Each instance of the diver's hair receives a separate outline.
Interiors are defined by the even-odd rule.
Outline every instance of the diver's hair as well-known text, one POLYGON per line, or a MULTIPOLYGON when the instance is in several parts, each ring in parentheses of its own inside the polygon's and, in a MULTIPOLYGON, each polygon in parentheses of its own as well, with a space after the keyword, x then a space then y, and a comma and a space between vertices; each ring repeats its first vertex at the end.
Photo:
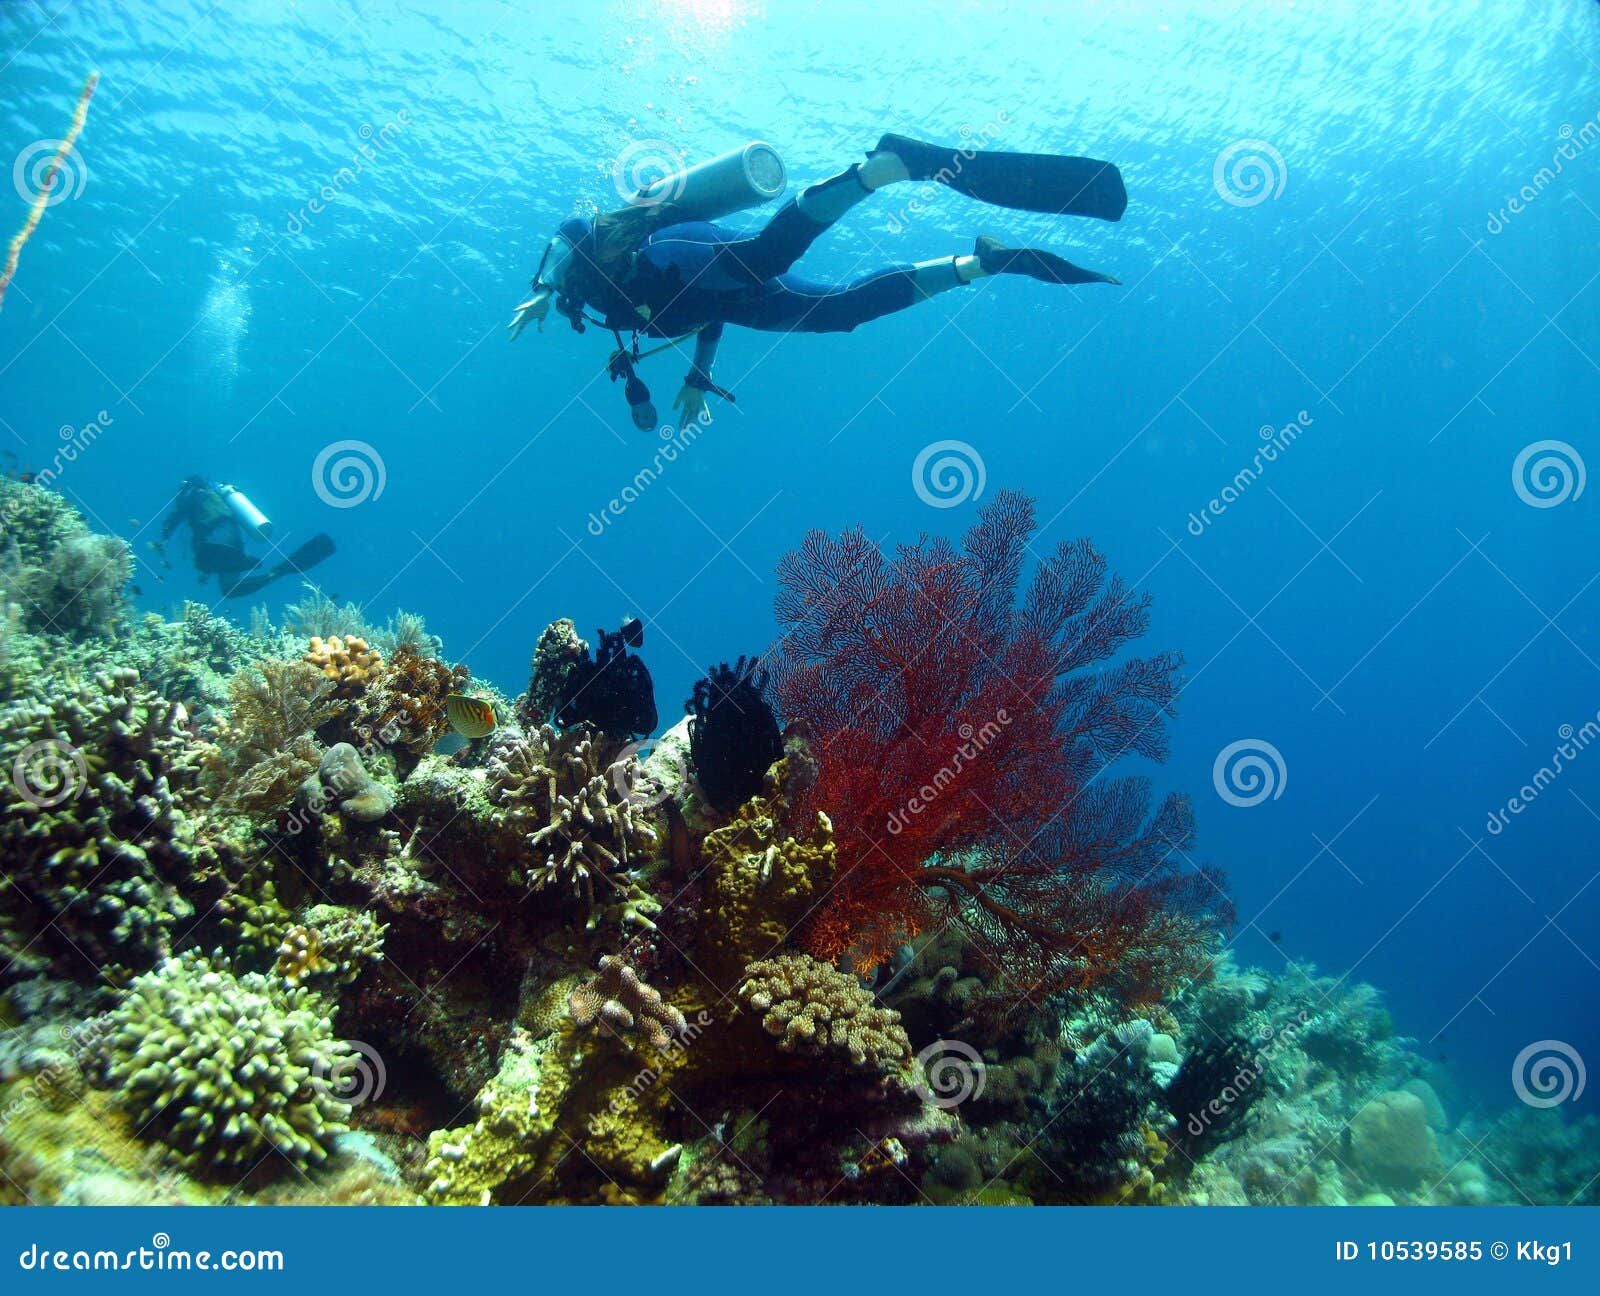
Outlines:
POLYGON ((598 215, 593 220, 591 233, 575 251, 567 272, 567 282, 563 296, 580 303, 596 305, 607 311, 626 301, 622 286, 630 276, 632 257, 642 243, 654 232, 683 219, 675 203, 661 203, 652 205, 633 205, 598 215))

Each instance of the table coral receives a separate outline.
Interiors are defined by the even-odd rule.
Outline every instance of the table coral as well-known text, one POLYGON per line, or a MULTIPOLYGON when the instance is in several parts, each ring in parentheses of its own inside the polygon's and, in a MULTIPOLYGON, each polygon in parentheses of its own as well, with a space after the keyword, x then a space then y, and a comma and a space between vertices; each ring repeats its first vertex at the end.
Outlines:
POLYGON ((741 1002, 760 1015, 764 1031, 777 1039, 780 1050, 813 1056, 842 1058, 854 1067, 884 1072, 896 1072, 911 1061, 912 1049, 897 1012, 876 1006, 872 994, 848 975, 805 954, 787 954, 771 960, 757 960, 746 969, 746 978, 738 991, 741 1002))
POLYGON ((112 1026, 104 1046, 104 1075, 149 1134, 161 1137, 186 1167, 199 1172, 245 1172, 276 1153, 301 1170, 324 1161, 352 1108, 337 1096, 338 1077, 353 1056, 347 1044, 334 1038, 330 1022, 303 990, 289 989, 258 973, 238 976, 191 951, 136 979, 112 1015, 112 1026))

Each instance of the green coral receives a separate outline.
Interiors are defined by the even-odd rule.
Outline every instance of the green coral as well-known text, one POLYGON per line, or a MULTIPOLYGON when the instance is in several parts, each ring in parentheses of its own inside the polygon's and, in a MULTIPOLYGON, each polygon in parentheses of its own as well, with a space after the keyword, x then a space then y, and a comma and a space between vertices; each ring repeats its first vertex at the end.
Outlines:
POLYGON ((142 686, 135 671, 124 669, 101 675, 73 694, 20 700, 0 710, 0 729, 13 766, 0 781, 0 847, 11 881, 0 893, 0 952, 10 977, 47 968, 79 980, 145 969, 169 952, 174 927, 193 914, 193 904, 180 890, 216 868, 214 849, 200 838, 190 814, 198 802, 194 753, 182 726, 181 708, 142 686))
POLYGON ((0 549, 0 587, 21 609, 22 624, 30 631, 81 637, 110 634, 123 617, 127 585, 133 573, 132 549, 120 538, 91 532, 77 511, 59 495, 34 484, 0 478, 0 520, 4 525, 0 549))
POLYGON ((349 1046, 333 1037, 330 1021, 307 994, 255 973, 238 976, 192 951, 136 979, 112 1015, 104 1050, 104 1078, 139 1122, 141 1131, 163 1140, 185 1167, 197 1171, 248 1171, 274 1152, 301 1170, 326 1160, 352 1109, 337 1094, 340 1078, 356 1057, 349 1046))

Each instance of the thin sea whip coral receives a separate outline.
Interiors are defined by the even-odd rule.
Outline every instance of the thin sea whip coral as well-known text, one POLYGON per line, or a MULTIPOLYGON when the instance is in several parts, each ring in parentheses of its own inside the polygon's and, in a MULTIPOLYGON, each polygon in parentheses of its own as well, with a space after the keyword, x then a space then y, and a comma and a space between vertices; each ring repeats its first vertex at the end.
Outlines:
POLYGON ((22 249, 37 228, 44 209, 48 204, 52 186, 63 161, 72 148, 85 123, 89 102, 98 82, 99 73, 95 71, 88 76, 79 98, 67 133, 47 168, 23 226, 9 244, 4 267, 0 271, 0 304, 2 306, 6 290, 17 268, 22 249))

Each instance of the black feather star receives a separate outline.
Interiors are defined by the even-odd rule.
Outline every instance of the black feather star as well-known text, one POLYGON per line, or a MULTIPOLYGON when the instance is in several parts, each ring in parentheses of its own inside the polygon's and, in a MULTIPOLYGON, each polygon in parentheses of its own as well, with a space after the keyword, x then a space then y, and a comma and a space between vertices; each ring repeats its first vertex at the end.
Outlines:
POLYGON ((764 696, 768 675, 759 668, 759 659, 741 656, 733 667, 721 662, 695 685, 693 697, 684 705, 692 717, 689 724, 690 755, 696 777, 709 803, 719 810, 731 810, 761 791, 766 770, 783 754, 783 740, 774 712, 764 696))

